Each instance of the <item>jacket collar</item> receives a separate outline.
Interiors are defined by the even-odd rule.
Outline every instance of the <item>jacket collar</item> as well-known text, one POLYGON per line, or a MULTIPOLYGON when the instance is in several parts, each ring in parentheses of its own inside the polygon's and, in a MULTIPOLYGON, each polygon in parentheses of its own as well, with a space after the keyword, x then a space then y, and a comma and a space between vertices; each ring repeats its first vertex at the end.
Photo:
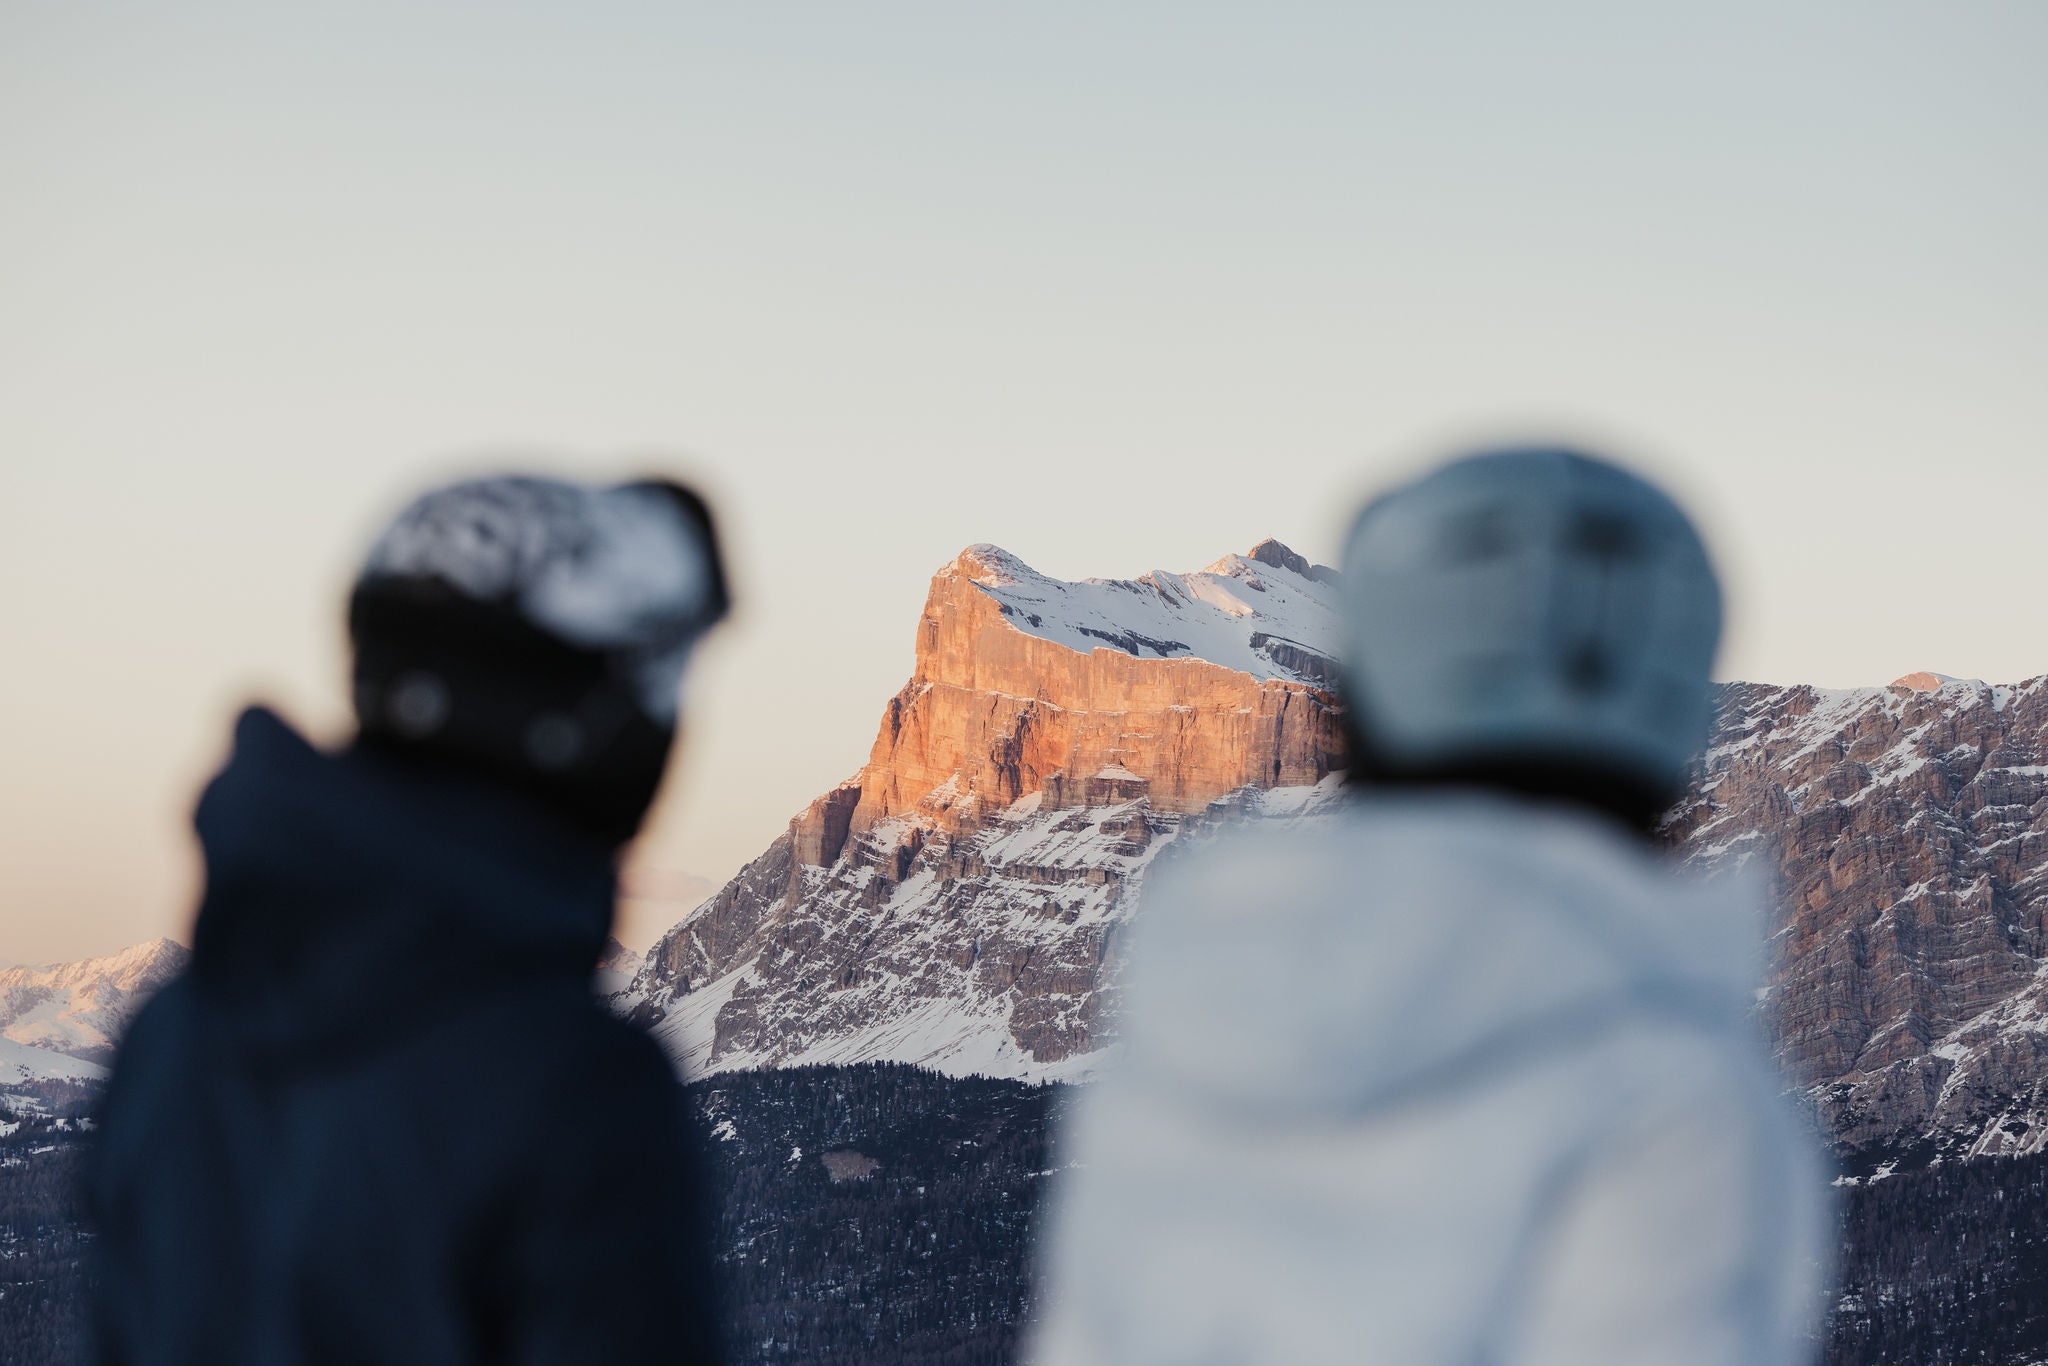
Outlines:
POLYGON ((364 751, 323 754, 267 709, 250 709, 236 724, 233 755, 198 804, 195 822, 206 857, 207 885, 195 932, 193 979, 202 998, 221 1007, 243 1046, 268 1054, 350 1049, 478 995, 520 981, 587 982, 610 928, 615 888, 611 851, 518 798, 458 773, 429 771, 364 751))

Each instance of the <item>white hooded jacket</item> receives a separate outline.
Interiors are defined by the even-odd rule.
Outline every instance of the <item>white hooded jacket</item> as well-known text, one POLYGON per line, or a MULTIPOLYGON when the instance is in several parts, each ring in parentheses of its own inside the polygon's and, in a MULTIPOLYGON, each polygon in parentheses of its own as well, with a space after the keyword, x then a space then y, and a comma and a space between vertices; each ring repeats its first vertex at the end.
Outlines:
POLYGON ((1747 1014, 1755 990, 1755 916, 1739 886, 1683 883, 1647 845, 1592 813, 1471 792, 1358 799, 1326 825, 1243 834, 1160 867, 1149 884, 1129 966, 1121 1058, 1079 1101, 1059 1154, 1066 1165, 1042 1246, 1041 1325, 1028 1359, 1041 1366, 1243 1366, 1347 1362, 1411 1366, 1774 1366, 1811 1360, 1829 1235, 1827 1178, 1747 1014))

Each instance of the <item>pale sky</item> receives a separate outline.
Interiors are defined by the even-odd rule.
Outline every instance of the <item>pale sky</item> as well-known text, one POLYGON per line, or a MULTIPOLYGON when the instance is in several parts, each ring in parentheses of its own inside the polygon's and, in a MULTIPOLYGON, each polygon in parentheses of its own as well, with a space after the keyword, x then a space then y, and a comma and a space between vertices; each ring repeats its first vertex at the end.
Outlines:
MULTIPOLYGON (((1697 507, 1732 587, 1724 676, 1853 685, 1923 669, 2011 681, 2048 671, 2041 545, 2048 498, 2048 7, 2038 3, 1384 4, 127 5, 0 0, 0 769, 0 961, 65 959, 188 928, 197 878, 187 813, 241 702, 266 698, 324 740, 344 734, 342 600, 376 523, 422 484, 501 463, 603 476, 657 469, 700 480, 724 514, 740 608, 692 678, 689 741, 639 863, 677 889, 731 874, 813 796, 857 770, 911 661, 914 622, 931 572, 969 542, 994 541, 1061 577, 1192 569, 1271 534, 1327 561, 1359 495, 1477 436, 1587 437, 1646 464, 1697 507)), ((683 904, 634 907, 624 937, 644 945, 683 904)))

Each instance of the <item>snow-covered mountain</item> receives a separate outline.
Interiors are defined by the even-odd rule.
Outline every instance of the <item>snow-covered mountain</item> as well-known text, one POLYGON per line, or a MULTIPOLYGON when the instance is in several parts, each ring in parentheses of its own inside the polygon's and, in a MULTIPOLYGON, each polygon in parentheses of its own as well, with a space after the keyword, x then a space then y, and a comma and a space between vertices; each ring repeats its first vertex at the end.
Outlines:
POLYGON ((1335 682, 1330 663, 1336 648, 1336 571, 1307 562, 1279 542, 1268 539, 1245 556, 1229 555, 1198 572, 1181 575, 1158 570, 1134 580, 1091 579, 1070 583, 1045 577, 1002 549, 985 543, 971 547, 947 569, 967 574, 1018 631, 1086 655, 1105 645, 1135 657, 1196 658, 1249 674, 1262 681, 1281 679, 1326 685, 1335 682))
POLYGON ((188 949, 168 939, 156 939, 110 955, 57 964, 0 968, 0 1038, 17 1048, 33 1049, 33 1055, 22 1055, 18 1065, 51 1067, 50 1076, 68 1076, 70 1064, 37 1057, 41 1054, 101 1066, 111 1061, 119 1032, 152 993, 182 969, 190 957, 188 949))
MULTIPOLYGON (((915 673, 886 709, 867 767, 795 818, 786 834, 655 946, 616 1004, 652 1026, 689 1073, 870 1058, 1037 1079, 1085 1074, 1112 1032, 1118 943, 1148 868, 1224 820, 1309 818, 1335 799, 1340 730, 1333 693, 1336 577, 1269 541, 1197 573, 1063 584, 994 546, 972 546, 936 574, 918 628, 915 673)), ((2048 679, 2004 688, 1916 673, 1889 687, 1843 690, 1727 684, 1695 794, 1672 813, 1667 832, 1685 860, 1704 872, 1746 863, 1769 872, 1774 898, 1769 978, 1761 1009, 1791 1078, 1844 1146, 1869 1153, 2029 1151, 2048 1140, 2048 679)))
POLYGON ((1063 583, 993 546, 974 545, 936 573, 918 628, 913 678, 888 705, 867 767, 798 816, 784 836, 656 945, 618 1005, 649 1023, 690 1072, 831 1061, 902 1060, 950 1071, 1042 1078, 1083 1074, 1104 1045, 1120 934, 1146 869, 1226 819, 1297 819, 1335 798, 1340 733, 1333 694, 1334 575, 1270 540, 1194 573, 1063 583))

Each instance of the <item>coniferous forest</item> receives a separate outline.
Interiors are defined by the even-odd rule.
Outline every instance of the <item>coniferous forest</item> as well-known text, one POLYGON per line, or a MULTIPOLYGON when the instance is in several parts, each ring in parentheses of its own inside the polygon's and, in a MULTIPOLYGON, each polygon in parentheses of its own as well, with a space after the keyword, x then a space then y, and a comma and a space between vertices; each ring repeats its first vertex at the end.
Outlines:
MULTIPOLYGON (((949 1079, 903 1065, 878 1064, 725 1075, 693 1087, 721 1200, 719 1252, 735 1362, 889 1366, 992 1366, 1012 1360, 1030 1305, 1028 1274, 1032 1218, 1053 1175, 1047 1130, 1068 1091, 985 1079, 949 1079)), ((1947 1366, 1951 1363, 2037 1363, 2048 1354, 2048 1170, 2048 1155, 1929 1167, 1843 1190, 1842 1278, 1821 1358, 1831 1366, 1947 1366)), ((76 1125, 80 1096, 44 1097, 45 1114, 20 1114, 0 1138, 0 1366, 71 1362, 79 1353, 84 1243, 74 1189, 88 1135, 76 1125)))

